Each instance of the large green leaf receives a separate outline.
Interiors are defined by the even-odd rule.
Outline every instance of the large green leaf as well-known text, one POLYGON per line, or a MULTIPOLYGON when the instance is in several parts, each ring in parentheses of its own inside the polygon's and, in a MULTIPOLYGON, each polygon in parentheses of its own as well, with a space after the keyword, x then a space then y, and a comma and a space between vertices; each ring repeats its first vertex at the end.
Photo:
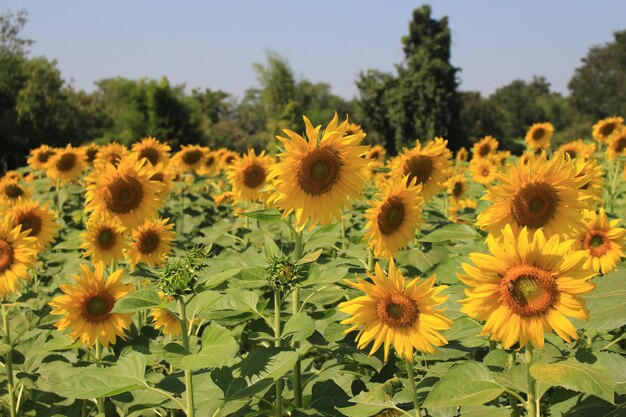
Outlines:
POLYGON ((258 210, 249 212, 245 212, 241 213, 241 215, 256 219, 263 221, 272 222, 276 222, 281 220, 281 212, 276 209, 265 209, 263 210, 258 210))
POLYGON ((84 368, 68 368, 50 376, 50 385, 57 394, 70 398, 85 399, 108 397, 137 389, 141 389, 147 386, 145 378, 146 357, 138 352, 133 352, 120 358, 116 364, 110 367, 98 368, 94 367, 84 368))
POLYGON ((417 239, 422 242, 440 243, 447 242, 455 242, 464 239, 476 239, 480 238, 480 235, 471 225, 451 223, 446 225, 441 228, 435 230, 427 235, 417 239))
POLYGON ((282 334, 282 338, 291 337, 293 341, 301 341, 307 338, 313 334, 315 330, 315 322, 305 313, 298 313, 295 315, 291 316, 285 325, 282 334))
POLYGON ((195 370, 205 368, 214 368, 223 366, 233 359, 239 348, 239 346, 228 330, 216 324, 212 324, 205 328, 202 335, 202 349, 197 353, 191 353, 184 349, 181 345, 174 343, 170 343, 164 347, 164 357, 171 363, 178 368, 191 370, 195 370))
POLYGON ((497 382, 492 374, 484 365, 474 362, 468 362, 454 367, 435 384, 424 403, 424 407, 441 407, 464 406, 481 405, 496 398, 505 391, 504 387, 497 382))
POLYGON ((584 323, 583 326, 588 329, 602 331, 616 329, 626 324, 626 291, 626 269, 622 269, 595 280, 597 286, 595 290, 585 297, 587 301, 587 307, 590 311, 590 319, 588 323, 584 323))
POLYGON ((606 369, 611 376, 615 390, 619 394, 626 394, 626 358, 620 354, 607 352, 601 352, 596 355, 598 360, 597 364, 606 369))
POLYGON ((588 394, 594 395, 607 401, 613 403, 614 399, 614 392, 611 377, 606 370, 573 360, 567 360, 556 363, 535 363, 530 366, 530 373, 538 381, 551 386, 561 386, 568 389, 588 394))
POLYGON ((119 313, 129 313, 154 307, 165 302, 160 298, 157 291, 153 289, 144 289, 135 291, 127 295, 116 302, 112 312, 119 313))

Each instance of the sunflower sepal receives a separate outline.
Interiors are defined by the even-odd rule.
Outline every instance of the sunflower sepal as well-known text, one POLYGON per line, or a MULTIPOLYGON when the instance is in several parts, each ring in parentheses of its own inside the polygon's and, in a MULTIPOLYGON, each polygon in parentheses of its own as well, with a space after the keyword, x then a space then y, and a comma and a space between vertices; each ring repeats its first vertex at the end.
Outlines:
POLYGON ((207 267, 203 260, 207 256, 208 250, 205 246, 195 246, 187 251, 184 258, 169 259, 163 268, 151 270, 152 274, 156 279, 157 284, 166 297, 176 300, 180 299, 186 295, 195 294, 198 289, 198 281, 200 273, 207 267))

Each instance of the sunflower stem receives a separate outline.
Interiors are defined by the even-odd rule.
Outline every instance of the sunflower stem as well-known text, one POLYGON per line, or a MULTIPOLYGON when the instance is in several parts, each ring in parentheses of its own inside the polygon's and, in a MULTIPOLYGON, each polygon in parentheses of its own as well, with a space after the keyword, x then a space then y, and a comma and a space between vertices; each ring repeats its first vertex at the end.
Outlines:
MULTIPOLYGON (((185 194, 186 188, 183 184, 183 186, 181 193, 181 204, 180 215, 181 229, 181 234, 184 233, 185 225, 184 215, 185 205, 185 194)), ((183 182, 184 184, 185 179, 183 174, 183 182)))
MULTIPOLYGON (((302 378, 301 359, 299 356, 294 366, 294 381, 293 385, 294 389, 294 402, 296 407, 298 408, 302 407, 302 378)), ((296 262, 302 258, 303 251, 302 232, 296 232, 295 237, 295 243, 293 255, 293 261, 296 262)), ((299 306, 300 302, 299 297, 299 288, 295 286, 292 292, 292 314, 295 315, 299 313, 299 306)), ((297 342, 292 342, 291 346, 295 349, 299 348, 297 342)))
POLYGON ((539 407, 539 399, 536 394, 537 392, 537 387, 536 380, 532 376, 530 372, 530 368, 533 362, 533 348, 530 342, 525 346, 525 356, 526 368, 528 387, 528 395, 526 409, 527 407, 528 417, 539 417, 540 408, 539 407))
POLYGON ((346 227, 344 217, 342 213, 341 222, 341 249, 344 250, 346 249, 346 227))
POLYGON ((408 376, 409 384, 409 388, 411 392, 414 405, 415 417, 421 417, 421 409, 419 399, 417 393, 415 380, 415 376, 413 366, 413 361, 405 359, 405 363, 408 376))
MULTIPOLYGON (((95 346, 95 361, 96 367, 100 368, 102 365, 101 361, 102 355, 102 346, 99 339, 96 337, 95 346)), ((98 413, 99 414, 105 415, 105 409, 104 398, 96 398, 96 402, 98 413)))
MULTIPOLYGON (((517 411, 519 407, 518 403, 518 399, 510 392, 507 392, 508 401, 509 401, 512 410, 514 410, 517 414, 517 411)), ((512 369, 515 365, 515 352, 508 352, 507 355, 507 369, 512 369)))
POLYGON ((55 201, 57 209, 61 218, 63 217, 62 206, 61 208, 60 189, 60 180, 58 177, 55 184, 55 195, 56 201, 55 201))
POLYGON ((9 350, 5 356, 5 365, 7 377, 7 388, 9 399, 9 403, 10 417, 15 417, 16 413, 14 393, 13 366, 12 368, 12 347, 10 335, 10 330, 8 322, 8 310, 4 303, 1 303, 2 319, 3 324, 4 342, 9 346, 9 350))
MULTIPOLYGON (((192 371, 190 370, 184 370, 185 382, 185 386, 187 409, 187 417, 193 417, 195 414, 193 390, 192 371)), ((189 335, 187 329, 187 322, 185 304, 183 299, 181 296, 177 301, 179 311, 181 327, 181 334, 183 347, 186 351, 190 351, 189 335)))
MULTIPOLYGON (((275 287, 274 292, 274 343, 275 347, 280 348, 281 346, 281 334, 280 321, 281 299, 280 289, 275 287)), ((276 417, 282 417, 282 379, 278 378, 275 383, 276 399, 276 417)))
POLYGON ((613 163, 615 167, 613 171, 610 193, 611 193, 611 200, 610 198, 611 206, 611 212, 614 213, 615 209, 615 201, 617 197, 615 194, 616 194, 617 179, 619 175, 619 169, 621 164, 620 161, 614 161, 613 163))

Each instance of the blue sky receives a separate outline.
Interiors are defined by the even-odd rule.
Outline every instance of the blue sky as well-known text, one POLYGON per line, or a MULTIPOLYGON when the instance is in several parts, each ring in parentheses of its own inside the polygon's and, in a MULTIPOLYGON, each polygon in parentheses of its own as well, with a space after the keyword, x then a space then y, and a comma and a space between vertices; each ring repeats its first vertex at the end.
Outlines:
MULTIPOLYGON (((173 84, 185 83, 189 88, 221 89, 240 97, 246 89, 257 84, 251 63, 264 61, 266 49, 272 49, 287 58, 297 76, 329 83, 336 94, 350 98, 358 93, 354 82, 359 71, 371 68, 390 71, 402 58, 401 37, 407 33, 412 10, 424 3, 398 0, 377 1, 363 0, 296 0, 162 1, 158 0, 104 1, 30 1, 2 0, 0 11, 28 9, 30 21, 23 34, 37 41, 30 53, 56 59, 65 79, 71 79, 75 87, 91 91, 95 80, 114 76, 159 78, 166 75, 173 84)), ((452 63, 462 69, 460 90, 479 91, 487 95, 516 78, 530 80, 533 75, 544 75, 556 91, 567 93, 567 83, 591 46, 611 42, 613 31, 626 29, 626 0, 585 1, 581 0, 542 1, 451 0, 430 2, 436 19, 447 14, 452 32, 452 63)))

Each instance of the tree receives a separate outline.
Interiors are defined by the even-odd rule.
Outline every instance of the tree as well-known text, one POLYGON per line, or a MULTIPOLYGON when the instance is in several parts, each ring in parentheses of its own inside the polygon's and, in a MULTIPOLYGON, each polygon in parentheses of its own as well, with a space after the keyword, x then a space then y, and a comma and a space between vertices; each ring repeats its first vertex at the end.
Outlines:
POLYGON ((575 74, 568 84, 571 95, 571 101, 574 107, 583 115, 588 117, 591 122, 607 117, 617 115, 626 116, 626 62, 626 30, 613 33, 615 40, 602 46, 595 46, 590 49, 586 57, 582 58, 583 65, 575 70, 575 74))
POLYGON ((20 33, 25 26, 28 20, 28 13, 24 8, 15 14, 10 11, 6 12, 0 16, 0 52, 25 56, 27 53, 27 48, 34 43, 32 40, 20 36, 20 33))
POLYGON ((367 137, 369 142, 383 144, 388 152, 393 155, 397 154, 397 149, 395 132, 395 128, 391 121, 386 109, 390 108, 393 98, 393 92, 396 87, 397 80, 393 75, 376 70, 371 69, 360 73, 356 82, 360 95, 357 104, 358 114, 357 118, 368 135, 367 137))
POLYGON ((412 20, 409 25, 409 34, 402 38, 405 60, 396 67, 397 75, 372 72, 361 73, 357 82, 360 92, 359 107, 369 118, 379 114, 371 125, 377 130, 375 135, 383 137, 391 155, 402 146, 411 145, 415 139, 428 139, 439 135, 449 139, 450 145, 454 150, 464 144, 465 138, 461 125, 460 111, 461 102, 457 92, 458 81, 456 75, 459 70, 450 64, 450 46, 451 38, 447 16, 438 20, 431 18, 431 7, 426 5, 414 10, 412 20), (391 137, 388 128, 393 128, 393 140, 391 137))

